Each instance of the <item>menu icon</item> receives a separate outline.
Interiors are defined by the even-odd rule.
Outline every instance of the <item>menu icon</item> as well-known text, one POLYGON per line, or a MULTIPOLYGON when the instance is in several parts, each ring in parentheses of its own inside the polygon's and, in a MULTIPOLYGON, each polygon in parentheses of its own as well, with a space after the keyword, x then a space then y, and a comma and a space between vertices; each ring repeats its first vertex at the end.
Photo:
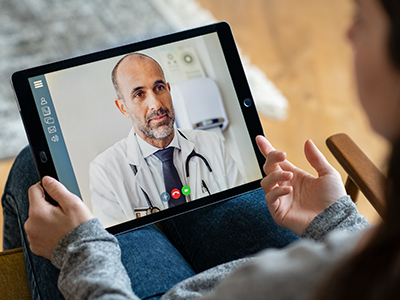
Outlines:
POLYGON ((39 81, 35 81, 33 82, 35 89, 37 89, 43 87, 43 83, 42 80, 37 80, 39 81))

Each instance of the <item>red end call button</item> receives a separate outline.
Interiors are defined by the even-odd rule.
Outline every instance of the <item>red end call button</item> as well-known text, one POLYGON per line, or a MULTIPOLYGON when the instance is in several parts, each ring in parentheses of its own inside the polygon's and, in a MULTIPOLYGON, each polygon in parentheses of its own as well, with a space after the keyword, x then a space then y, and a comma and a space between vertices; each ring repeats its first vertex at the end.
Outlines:
POLYGON ((175 199, 178 199, 179 198, 181 194, 180 190, 176 189, 173 189, 171 192, 171 197, 175 199))

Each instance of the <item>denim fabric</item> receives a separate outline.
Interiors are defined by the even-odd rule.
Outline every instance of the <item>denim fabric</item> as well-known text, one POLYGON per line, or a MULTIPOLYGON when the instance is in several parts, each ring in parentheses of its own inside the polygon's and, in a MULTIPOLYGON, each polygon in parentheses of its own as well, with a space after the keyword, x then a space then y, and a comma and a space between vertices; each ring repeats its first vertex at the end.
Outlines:
POLYGON ((264 198, 265 194, 261 188, 240 196, 231 200, 176 217, 162 222, 165 233, 178 250, 197 273, 223 263, 248 256, 270 247, 281 248, 300 238, 292 232, 277 226, 270 214, 264 198))
MULTIPOLYGON (((247 256, 269 247, 283 247, 299 237, 292 233, 275 225, 270 215, 264 200, 265 193, 260 189, 248 193, 229 201, 202 209, 162 222, 166 236, 154 225, 150 225, 138 230, 122 234, 117 236, 122 252, 121 258, 131 280, 133 290, 141 299, 158 299, 164 293, 177 283, 201 271, 231 260, 247 256)), ((30 251, 23 225, 28 216, 29 205, 27 195, 28 188, 39 180, 35 168, 29 148, 25 148, 18 156, 10 173, 2 200, 4 215, 4 249, 9 249, 22 246, 24 251, 24 255, 28 278, 33 299, 64 299, 57 288, 57 280, 59 272, 48 260, 37 256, 30 251)))
POLYGON ((29 204, 27 195, 29 187, 39 181, 29 148, 24 148, 16 159, 10 172, 2 199, 2 203, 4 211, 4 231, 3 246, 5 250, 23 246, 25 265, 31 292, 32 299, 63 299, 57 287, 57 280, 59 272, 47 259, 37 256, 30 251, 28 241, 23 226, 28 216, 29 204))
POLYGON ((121 249, 121 257, 128 274, 131 279, 132 289, 139 298, 144 299, 157 299, 175 285, 185 279, 195 275, 194 271, 163 233, 154 225, 149 225, 144 228, 126 233, 117 236, 121 249))

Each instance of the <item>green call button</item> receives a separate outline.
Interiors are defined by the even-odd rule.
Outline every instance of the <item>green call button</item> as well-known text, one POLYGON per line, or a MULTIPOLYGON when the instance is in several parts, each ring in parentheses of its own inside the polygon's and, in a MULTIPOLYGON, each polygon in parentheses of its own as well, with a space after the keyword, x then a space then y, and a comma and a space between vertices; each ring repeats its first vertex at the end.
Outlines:
POLYGON ((189 186, 185 185, 186 186, 183 186, 182 190, 182 194, 186 196, 188 196, 191 192, 191 190, 189 186))

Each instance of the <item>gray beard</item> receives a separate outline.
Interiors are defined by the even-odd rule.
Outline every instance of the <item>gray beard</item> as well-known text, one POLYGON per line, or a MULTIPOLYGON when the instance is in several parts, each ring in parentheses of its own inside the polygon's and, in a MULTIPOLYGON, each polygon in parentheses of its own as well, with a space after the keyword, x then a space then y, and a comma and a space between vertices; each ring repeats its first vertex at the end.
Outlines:
MULTIPOLYGON (((174 127, 175 115, 174 109, 171 111, 167 109, 160 108, 158 111, 147 115, 145 122, 145 126, 140 122, 134 122, 139 131, 140 131, 149 138, 162 139, 169 136, 172 132, 174 127), (166 114, 169 119, 156 125, 156 127, 150 127, 149 120, 154 117, 162 114, 166 114)), ((135 120, 133 116, 131 115, 132 120, 135 120)))
POLYGON ((170 135, 171 134, 174 127, 174 121, 170 118, 169 121, 158 124, 155 128, 148 125, 143 127, 142 126, 138 126, 138 128, 142 133, 151 138, 162 139, 170 135))

